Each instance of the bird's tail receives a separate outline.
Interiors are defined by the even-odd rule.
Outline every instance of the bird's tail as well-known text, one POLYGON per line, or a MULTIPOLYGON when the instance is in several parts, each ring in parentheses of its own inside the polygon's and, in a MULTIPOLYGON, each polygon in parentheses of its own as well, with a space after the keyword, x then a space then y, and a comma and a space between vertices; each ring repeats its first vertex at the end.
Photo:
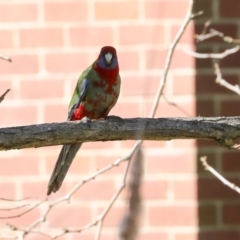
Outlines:
POLYGON ((56 163, 49 182, 48 187, 47 195, 49 195, 53 192, 54 192, 58 191, 61 186, 62 183, 73 160, 75 156, 82 144, 83 143, 76 143, 78 144, 68 145, 64 145, 62 148, 56 163))

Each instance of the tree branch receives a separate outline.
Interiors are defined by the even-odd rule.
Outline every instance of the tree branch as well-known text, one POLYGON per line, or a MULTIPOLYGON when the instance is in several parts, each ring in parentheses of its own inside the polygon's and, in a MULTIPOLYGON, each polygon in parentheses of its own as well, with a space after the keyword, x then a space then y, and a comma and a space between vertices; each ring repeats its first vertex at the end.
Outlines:
POLYGON ((122 140, 160 140, 185 139, 213 139, 227 146, 232 146, 234 140, 240 139, 240 117, 224 117, 208 118, 198 117, 196 118, 160 118, 156 119, 146 118, 142 118, 124 119, 120 120, 116 119, 108 120, 88 121, 87 123, 79 121, 73 122, 54 123, 6 128, 0 129, 0 150, 20 149, 24 148, 39 147, 55 145, 60 145, 81 142, 109 141, 122 140))

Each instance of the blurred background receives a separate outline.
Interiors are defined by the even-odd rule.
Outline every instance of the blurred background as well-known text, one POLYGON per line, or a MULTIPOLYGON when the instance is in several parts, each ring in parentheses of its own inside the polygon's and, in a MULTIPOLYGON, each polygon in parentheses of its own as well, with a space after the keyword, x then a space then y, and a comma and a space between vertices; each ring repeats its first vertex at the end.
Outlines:
MULTIPOLYGON (((162 75, 168 46, 173 40, 186 14, 189 0, 31 0, 0 0, 0 54, 10 56, 12 63, 0 60, 0 95, 8 89, 12 89, 0 105, 0 126, 5 127, 66 121, 67 109, 78 78, 82 71, 95 60, 102 45, 113 45, 117 50, 122 80, 121 94, 117 104, 110 113, 125 118, 149 116, 158 84, 162 75)), ((226 187, 204 170, 199 161, 199 156, 207 155, 209 163, 233 182, 240 183, 239 175, 240 167, 239 152, 220 147, 213 141, 175 140, 173 141, 145 141, 143 145, 144 163, 144 174, 141 188, 142 206, 138 239, 165 240, 219 240, 240 239, 239 225, 240 221, 240 196, 226 187)), ((234 38, 239 38, 240 16, 240 2, 236 0, 195 0, 195 11, 204 10, 202 17, 189 24, 174 54, 164 93, 167 99, 161 98, 156 117, 221 116, 233 116, 240 115, 239 96, 216 84, 212 59, 198 60, 184 53, 185 48, 201 52, 219 52, 231 47, 217 37, 198 44, 193 40, 196 33, 200 34, 206 20, 212 20, 212 27, 234 38), (173 102, 185 111, 168 102, 173 102)), ((61 146, 17 150, 0 152, 0 198, 20 199, 30 196, 33 203, 45 198, 49 178, 60 150, 61 146)), ((85 185, 72 197, 71 204, 64 203, 54 208, 43 226, 52 229, 71 227, 79 227, 93 221, 110 200, 120 185, 125 163, 124 163, 85 185)), ((98 169, 127 154, 134 145, 134 141, 85 143, 77 155, 60 190, 49 198, 53 200, 65 195, 79 182, 98 169)), ((104 222, 101 239, 116 239, 119 225, 127 205, 128 191, 124 191, 111 209, 104 222)), ((224 78, 234 85, 239 83, 240 52, 220 60, 220 65, 224 78)), ((43 204, 30 213, 14 219, 1 220, 1 227, 10 222, 20 227, 26 227, 39 217, 47 206, 43 204)), ((80 234, 68 234, 58 239, 94 239, 95 227, 80 234)), ((50 239, 37 234, 30 234, 25 239, 50 239)), ((12 207, 11 202, 0 201, 2 207, 12 207)), ((0 212, 3 217, 14 212, 0 212)))

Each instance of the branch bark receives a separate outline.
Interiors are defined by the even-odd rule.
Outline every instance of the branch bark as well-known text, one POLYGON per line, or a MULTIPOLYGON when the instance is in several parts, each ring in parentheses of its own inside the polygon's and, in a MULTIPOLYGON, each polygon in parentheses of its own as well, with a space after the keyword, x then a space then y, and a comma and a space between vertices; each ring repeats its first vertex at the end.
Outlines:
POLYGON ((234 141, 240 139, 240 117, 227 117, 208 118, 198 117, 196 118, 160 118, 156 119, 146 118, 120 119, 89 121, 85 122, 81 121, 72 122, 54 123, 35 125, 4 128, 0 129, 0 150, 20 149, 25 148, 38 147, 67 144, 79 142, 109 141, 122 140, 158 140, 187 139, 212 139, 228 147, 234 146, 234 141))

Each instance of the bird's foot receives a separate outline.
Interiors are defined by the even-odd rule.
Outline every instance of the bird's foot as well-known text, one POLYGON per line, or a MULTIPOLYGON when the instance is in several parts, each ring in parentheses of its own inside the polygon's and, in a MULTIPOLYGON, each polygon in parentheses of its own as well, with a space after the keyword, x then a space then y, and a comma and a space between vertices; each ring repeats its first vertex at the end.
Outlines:
POLYGON ((81 120, 81 122, 86 123, 90 123, 91 121, 92 120, 87 117, 83 117, 81 120))

